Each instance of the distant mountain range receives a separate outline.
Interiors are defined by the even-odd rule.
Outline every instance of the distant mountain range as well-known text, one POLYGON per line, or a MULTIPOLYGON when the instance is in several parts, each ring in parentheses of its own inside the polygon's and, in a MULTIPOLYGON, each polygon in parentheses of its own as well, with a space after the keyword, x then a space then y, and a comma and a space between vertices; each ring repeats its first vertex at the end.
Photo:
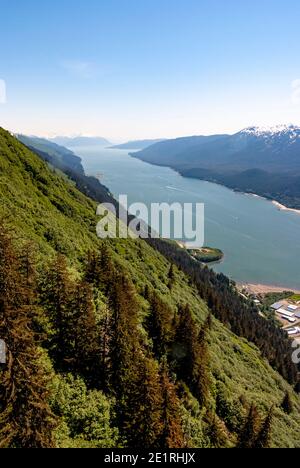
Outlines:
POLYGON ((57 137, 49 139, 51 142, 67 147, 67 148, 72 147, 78 147, 90 145, 98 145, 103 147, 107 147, 111 145, 111 142, 110 142, 106 139, 102 137, 84 137, 86 136, 71 137, 57 136, 57 137))
POLYGON ((153 164, 172 167, 184 176, 198 178, 220 183, 234 189, 258 194, 278 201, 292 208, 300 208, 300 128, 295 126, 279 126, 269 128, 249 127, 233 135, 195 136, 160 142, 132 155, 142 160, 153 164))
POLYGON ((60 167, 63 171, 65 167, 71 168, 75 171, 81 174, 84 174, 84 170, 82 165, 81 158, 77 156, 71 151, 64 147, 46 139, 33 136, 27 136, 19 134, 15 136, 18 138, 19 142, 20 141, 30 149, 37 153, 46 160, 56 167, 60 167))
POLYGON ((36 137, 30 137, 22 135, 16 135, 19 141, 25 145, 29 149, 50 165, 57 172, 64 173, 69 179, 73 181, 78 189, 83 192, 89 197, 98 202, 106 202, 111 203, 117 206, 116 202, 106 187, 100 183, 98 179, 94 177, 86 175, 83 168, 81 158, 66 148, 48 140, 36 137))
POLYGON ((163 139, 149 139, 147 140, 140 140, 130 141, 122 144, 111 146, 110 149, 115 149, 134 150, 142 150, 150 146, 167 140, 163 139))

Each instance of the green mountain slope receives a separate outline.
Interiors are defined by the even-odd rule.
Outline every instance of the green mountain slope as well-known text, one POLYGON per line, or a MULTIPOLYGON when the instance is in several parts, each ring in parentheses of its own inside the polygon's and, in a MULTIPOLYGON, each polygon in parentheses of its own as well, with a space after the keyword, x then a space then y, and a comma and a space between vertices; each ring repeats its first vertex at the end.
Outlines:
MULTIPOLYGON (((129 277, 135 292, 138 323, 133 325, 139 334, 142 353, 153 367, 153 376, 158 365, 158 356, 151 352, 156 346, 147 323, 150 311, 149 290, 155 293, 165 304, 164 310, 176 315, 180 305, 189 304, 195 327, 201 327, 206 319, 209 311, 206 303, 201 300, 189 277, 174 266, 171 272, 171 264, 157 251, 142 240, 119 240, 101 241, 96 236, 96 203, 77 190, 73 182, 50 167, 8 133, 0 129, 0 217, 14 229, 16 234, 15 244, 20 247, 26 239, 33 242, 38 252, 38 271, 41 278, 58 252, 66 257, 72 281, 78 281, 84 273, 84 260, 89 251, 97 251, 105 246, 109 248, 113 265, 129 277)), ((277 447, 300 447, 299 425, 300 421, 300 399, 286 381, 262 358, 259 350, 244 339, 238 337, 215 318, 208 334, 209 372, 209 392, 203 408, 185 377, 175 377, 184 437, 189 446, 196 447, 221 445, 228 447, 235 446, 245 418, 252 403, 256 405, 261 417, 265 417, 270 407, 275 406, 270 445, 277 447), (293 405, 291 414, 284 413, 281 403, 286 392, 290 393, 293 405), (217 422, 218 431, 212 421, 217 422)), ((50 404, 59 421, 55 434, 56 444, 60 446, 78 446, 82 447, 130 445, 131 433, 118 439, 118 433, 122 433, 122 424, 114 418, 116 401, 113 387, 97 388, 89 381, 94 375, 87 376, 83 370, 80 374, 71 367, 66 370, 61 365, 52 341, 54 330, 49 333, 49 342, 43 344, 43 359, 52 375, 50 404)), ((94 286, 94 306, 99 313, 114 307, 112 303, 115 296, 109 298, 106 288, 94 286)), ((44 311, 43 316, 50 311, 49 298, 46 294, 50 275, 42 289, 41 297, 48 297, 39 305, 44 311)), ((122 292, 129 293, 130 288, 124 287, 122 292)), ((109 268, 103 272, 108 276, 109 268)))
POLYGON ((24 144, 28 147, 47 154, 47 155, 52 157, 56 162, 62 166, 66 166, 81 174, 85 174, 81 163, 81 159, 77 156, 71 151, 64 147, 45 139, 36 137, 30 137, 23 135, 17 135, 17 138, 24 144))

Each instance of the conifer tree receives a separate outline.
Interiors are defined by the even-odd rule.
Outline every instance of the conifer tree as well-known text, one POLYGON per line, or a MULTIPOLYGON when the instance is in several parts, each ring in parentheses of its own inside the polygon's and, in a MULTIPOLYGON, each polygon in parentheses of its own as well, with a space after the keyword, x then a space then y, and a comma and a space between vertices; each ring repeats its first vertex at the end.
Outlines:
POLYGON ((122 394, 125 389, 128 382, 132 376, 134 360, 138 358, 140 347, 138 324, 138 303, 134 287, 131 281, 125 275, 119 274, 115 276, 109 296, 111 312, 110 327, 109 364, 110 380, 112 389, 122 394))
POLYGON ((201 407, 205 406, 207 402, 209 394, 210 383, 209 364, 209 352, 207 340, 207 335, 210 325, 210 314, 206 321, 200 330, 198 338, 198 344, 194 358, 193 383, 194 391, 197 398, 199 402, 201 407))
POLYGON ((260 430, 256 439, 254 448, 256 448, 265 449, 270 448, 271 436, 272 425, 273 417, 273 406, 269 411, 267 415, 267 416, 263 422, 260 430))
POLYGON ((43 313, 42 309, 38 304, 37 278, 36 263, 36 252, 34 246, 31 242, 23 244, 21 250, 18 254, 20 262, 20 272, 24 280, 24 284, 26 292, 26 304, 31 312, 32 327, 37 334, 40 340, 41 338, 41 330, 39 324, 42 319, 43 313))
POLYGON ((137 362, 140 362, 142 352, 139 338, 138 319, 138 304, 134 287, 132 283, 127 277, 122 274, 115 275, 109 295, 109 300, 111 312, 108 328, 108 345, 109 349, 107 363, 107 373, 110 391, 115 395, 117 402, 117 414, 118 424, 121 429, 126 425, 127 404, 129 400, 127 394, 129 390, 132 382, 135 382, 137 370, 135 366, 137 362))
POLYGON ((210 441, 211 446, 214 448, 222 448, 226 447, 227 440, 228 438, 222 426, 220 421, 215 414, 209 414, 208 417, 208 424, 207 435, 210 441))
POLYGON ((151 296, 151 292, 148 284, 146 284, 144 288, 143 296, 145 300, 150 301, 152 294, 151 296))
POLYGON ((183 448, 188 445, 183 432, 180 410, 180 402, 176 393, 176 389, 174 384, 170 378, 166 359, 164 359, 161 368, 161 380, 162 402, 162 419, 163 427, 161 439, 161 448, 183 448))
POLYGON ((111 361, 112 355, 111 351, 112 339, 112 316, 111 311, 108 306, 105 306, 102 311, 100 321, 97 326, 99 330, 100 350, 101 354, 101 358, 102 384, 104 390, 109 391, 111 376, 111 361))
POLYGON ((155 449, 159 448, 163 426, 162 420, 163 402, 159 376, 159 371, 157 363, 152 358, 146 358, 141 353, 139 357, 133 364, 134 372, 123 395, 122 420, 122 428, 129 447, 142 447, 150 449, 155 449))
POLYGON ((145 357, 143 348, 141 344, 138 315, 139 309, 136 293, 133 284, 126 276, 120 274, 115 277, 110 293, 111 320, 110 325, 109 356, 110 389, 116 397, 117 422, 121 432, 130 447, 140 446, 153 448, 157 446, 161 432, 161 393, 157 366, 153 360, 145 357))
POLYGON ((101 267, 101 254, 95 251, 89 251, 85 260, 85 273, 84 277, 85 281, 89 283, 94 285, 96 287, 100 287, 101 267))
POLYGON ((213 315, 211 311, 210 311, 205 322, 205 328, 206 332, 210 331, 212 328, 213 324, 212 319, 213 321, 213 315))
POLYGON ((298 378, 296 385, 295 383, 294 389, 297 394, 300 394, 300 381, 298 378))
POLYGON ((173 324, 174 314, 172 310, 169 305, 164 302, 154 291, 149 299, 150 305, 149 317, 148 317, 146 326, 150 336, 153 341, 153 351, 156 357, 160 358, 168 352, 168 348, 171 341, 173 337, 173 324))
POLYGON ((289 391, 286 391, 285 395, 282 402, 281 406, 283 410, 286 414, 291 414, 293 411, 293 403, 289 391))
POLYGON ((32 316, 31 303, 32 295, 31 286, 27 275, 22 275, 22 263, 12 244, 11 236, 4 226, 0 225, 0 336, 6 345, 6 364, 0 365, 0 448, 50 448, 54 446, 52 432, 56 424, 47 402, 49 397, 48 384, 48 376, 43 366, 32 329, 32 316))
POLYGON ((109 247, 104 241, 99 251, 90 251, 87 256, 85 263, 85 281, 91 284, 96 288, 101 289, 107 295, 112 283, 115 273, 115 268, 112 259, 111 253, 109 247))
POLYGON ((100 282, 102 286, 104 293, 107 295, 112 285, 116 271, 114 264, 113 264, 111 252, 107 244, 103 243, 101 247, 100 256, 100 282))
POLYGON ((174 356, 177 362, 177 369, 178 377, 183 380, 189 385, 192 383, 192 379, 194 368, 194 358, 197 351, 197 332, 196 325, 192 317, 190 309, 188 305, 184 306, 180 306, 178 312, 179 319, 178 321, 176 333, 175 344, 173 351, 174 356))
POLYGON ((36 291, 35 291, 37 276, 35 262, 35 251, 34 247, 32 243, 27 243, 22 246, 22 250, 19 254, 21 272, 25 281, 26 287, 27 285, 28 292, 31 297, 30 303, 34 302, 34 298, 36 291))
MULTIPOLYGON (((115 392, 117 403, 117 418, 119 427, 129 446, 133 447, 140 446, 151 448, 168 447, 182 447, 184 443, 180 420, 179 403, 174 386, 169 380, 166 369, 160 375, 157 365, 153 359, 146 357, 140 336, 138 314, 139 308, 135 290, 130 280, 121 274, 116 276, 110 294, 110 304, 112 313, 110 337, 110 361, 111 389, 115 392)), ((160 307, 165 311, 165 304, 156 297, 151 305, 157 305, 156 310, 160 307)), ((165 320, 169 324, 172 317, 169 309, 165 320)))
POLYGON ((246 449, 254 448, 258 436, 260 425, 260 421, 258 413, 256 406, 253 403, 250 408, 239 436, 237 448, 241 448, 246 449))
POLYGON ((73 367, 75 371, 81 373, 92 386, 98 388, 104 386, 103 367, 101 352, 100 331, 97 325, 93 297, 93 292, 91 286, 87 283, 82 281, 77 284, 74 296, 74 312, 69 325, 73 331, 74 354, 73 361, 73 367))
POLYGON ((184 307, 179 309, 179 320, 177 328, 176 341, 176 352, 179 354, 176 356, 178 376, 188 384, 191 390, 197 398, 201 407, 206 404, 209 392, 210 381, 209 380, 209 357, 207 341, 208 322, 207 321, 198 333, 198 326, 193 319, 188 304, 184 307))
POLYGON ((174 264, 171 264, 168 275, 168 287, 170 290, 172 289, 176 278, 174 264))
POLYGON ((71 370, 71 364, 74 359, 74 347, 73 332, 71 324, 73 319, 74 311, 74 295, 75 283, 71 278, 68 269, 66 258, 62 255, 58 254, 47 270, 40 284, 40 297, 41 303, 45 309, 51 326, 48 342, 48 346, 51 354, 57 366, 65 370, 71 370))

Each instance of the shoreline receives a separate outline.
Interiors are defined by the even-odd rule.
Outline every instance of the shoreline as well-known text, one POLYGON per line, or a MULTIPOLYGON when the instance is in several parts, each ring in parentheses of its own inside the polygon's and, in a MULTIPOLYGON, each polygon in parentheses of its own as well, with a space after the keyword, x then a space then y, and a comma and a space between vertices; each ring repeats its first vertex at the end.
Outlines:
POLYGON ((295 209, 287 207, 284 205, 274 200, 272 201, 273 205, 277 207, 279 211, 293 212, 298 214, 299 216, 300 214, 300 209, 295 209))
POLYGON ((240 193, 240 194, 252 196, 256 198, 260 198, 264 200, 268 201, 274 205, 279 211, 288 212, 292 212, 300 215, 300 209, 290 208, 284 205, 277 201, 270 198, 265 197, 265 196, 250 192, 245 192, 239 189, 235 189, 229 186, 217 181, 213 181, 208 179, 196 177, 192 177, 184 175, 180 170, 169 165, 150 162, 142 159, 134 155, 134 153, 128 153, 129 156, 139 160, 145 163, 153 166, 164 167, 171 169, 182 177, 187 179, 189 178, 197 180, 201 180, 210 183, 218 185, 226 188, 236 193, 240 193))
POLYGON ((237 287, 241 292, 244 288, 245 289, 250 293, 260 295, 258 294, 276 293, 280 293, 286 291, 290 291, 296 294, 300 294, 300 290, 283 286, 267 285, 263 284, 247 283, 243 283, 237 282, 237 287))
MULTIPOLYGON (((176 244, 182 249, 189 253, 189 254, 194 260, 198 261, 203 264, 208 266, 211 267, 214 265, 221 264, 224 260, 225 256, 224 252, 217 248, 207 247, 209 246, 197 248, 188 246, 188 243, 181 241, 175 240, 176 244), (204 253, 203 251, 204 249, 209 251, 214 254, 217 255, 219 254, 220 257, 215 259, 209 259, 209 257, 208 256, 206 260, 197 258, 197 255, 193 255, 190 251, 198 251, 204 253)), ((206 253, 209 254, 209 252, 206 253)))

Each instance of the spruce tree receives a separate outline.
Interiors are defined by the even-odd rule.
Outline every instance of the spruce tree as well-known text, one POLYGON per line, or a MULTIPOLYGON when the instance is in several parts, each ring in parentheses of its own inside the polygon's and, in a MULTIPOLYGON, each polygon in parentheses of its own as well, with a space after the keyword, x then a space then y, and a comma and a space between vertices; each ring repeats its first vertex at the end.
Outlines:
POLYGON ((206 432, 207 435, 209 439, 210 443, 213 448, 222 448, 226 447, 228 437, 223 428, 220 421, 216 415, 214 414, 209 414, 208 417, 208 428, 206 432))
POLYGON ((258 412, 256 407, 253 403, 250 408, 239 436, 237 448, 241 448, 246 449, 254 448, 258 435, 259 431, 260 423, 258 412))
POLYGON ((145 352, 140 335, 138 314, 139 308, 135 290, 130 280, 121 274, 116 277, 111 292, 111 298, 110 303, 112 314, 110 329, 110 359, 111 389, 115 395, 117 403, 116 408, 118 425, 129 446, 133 447, 140 446, 148 448, 171 447, 183 447, 185 442, 181 427, 180 412, 180 406, 174 386, 170 381, 166 369, 160 373, 156 363, 153 359, 145 356, 145 352))
POLYGON ((290 414, 293 412, 293 403, 289 391, 286 391, 285 395, 282 402, 281 407, 285 413, 289 415, 290 414))
POLYGON ((28 280, 28 275, 24 275, 21 261, 13 246, 10 234, 1 224, 0 229, 0 336, 6 345, 6 364, 2 364, 0 370, 0 448, 50 448, 54 446, 52 432, 56 425, 56 421, 51 412, 47 401, 49 397, 48 385, 49 381, 47 373, 44 368, 32 328, 32 285, 28 280))
POLYGON ((197 330, 196 325, 192 317, 190 309, 188 305, 184 306, 180 306, 178 312, 179 319, 177 324, 175 342, 173 346, 173 357, 175 358, 178 377, 183 380, 190 386, 192 383, 194 367, 194 358, 197 351, 197 330))
POLYGON ((143 295, 144 299, 148 301, 150 301, 150 300, 152 296, 152 294, 148 284, 146 284, 144 288, 143 295))
POLYGON ((168 274, 168 287, 171 291, 172 289, 176 278, 174 264, 171 264, 168 274))
POLYGON ((84 277, 85 281, 93 285, 95 288, 100 289, 107 295, 112 284, 115 273, 115 268, 113 263, 112 258, 111 252, 106 242, 103 242, 99 251, 90 251, 87 256, 85 262, 85 272, 84 277))
POLYGON ((271 436, 272 425, 273 417, 273 406, 269 411, 267 415, 267 416, 263 422, 260 430, 256 439, 254 448, 256 448, 265 449, 270 448, 271 436))
POLYGON ((160 445, 162 449, 181 448, 185 448, 187 445, 182 426, 181 410, 180 405, 180 401, 177 395, 175 386, 170 377, 166 359, 164 359, 161 368, 161 380, 162 402, 162 417, 163 427, 160 445))
POLYGON ((193 318, 189 306, 179 308, 179 321, 178 321, 176 337, 173 355, 176 360, 178 377, 186 382, 190 389, 199 401, 201 407, 205 406, 208 398, 210 382, 209 375, 209 357, 207 341, 208 322, 206 321, 202 328, 198 332, 198 327, 193 318))
POLYGON ((206 332, 210 331, 212 329, 213 323, 213 316, 211 311, 210 311, 205 322, 205 323, 204 327, 205 325, 206 332))
POLYGON ((160 383, 158 365, 153 359, 147 358, 140 354, 139 358, 133 363, 134 373, 131 378, 123 395, 123 402, 122 414, 123 426, 122 428, 129 447, 135 448, 140 447, 151 449, 158 449, 160 442, 163 428, 162 415, 164 404, 160 383))
POLYGON ((30 303, 35 303, 36 292, 35 288, 36 288, 37 275, 35 261, 35 249, 32 243, 27 243, 22 246, 21 252, 19 253, 20 265, 20 269, 24 279, 28 291, 27 295, 30 303))
POLYGON ((36 266, 36 251, 34 246, 31 242, 23 244, 21 249, 18 253, 20 262, 20 271, 24 279, 24 283, 26 291, 26 304, 31 312, 32 328, 35 332, 39 340, 41 340, 44 331, 41 325, 44 319, 43 317, 44 313, 43 309, 39 306, 38 301, 37 275, 36 266))
POLYGON ((74 297, 74 312, 69 325, 72 330, 73 336, 74 351, 73 360, 73 369, 82 375, 92 387, 99 388, 104 386, 103 366, 101 352, 100 330, 97 324, 93 299, 93 292, 91 287, 88 283, 81 281, 76 286, 74 297))
POLYGON ((173 324, 174 314, 170 306, 161 299, 156 292, 153 292, 149 299, 150 305, 150 309, 149 314, 146 325, 147 330, 153 342, 153 351, 156 357, 160 358, 167 353, 171 341, 173 337, 173 324))
POLYGON ((47 316, 51 327, 48 340, 48 346, 52 357, 57 367, 63 370, 67 371, 72 369, 72 363, 74 359, 74 347, 73 330, 71 326, 74 314, 74 297, 75 283, 71 278, 68 268, 66 259, 63 255, 58 254, 47 270, 40 284, 40 301, 47 313, 47 316))
POLYGON ((100 256, 100 283, 104 293, 107 294, 112 286, 116 272, 116 268, 115 267, 112 259, 112 255, 107 243, 103 243, 101 247, 100 256))
POLYGON ((85 281, 89 283, 94 285, 96 287, 100 287, 101 265, 100 266, 101 260, 101 254, 95 251, 89 251, 85 260, 85 272, 84 277, 85 281))
POLYGON ((135 363, 139 362, 141 353, 138 324, 138 304, 133 284, 126 276, 119 274, 116 275, 110 291, 109 301, 111 312, 107 329, 108 333, 108 357, 107 362, 109 383, 110 389, 116 397, 118 402, 120 426, 122 426, 122 420, 124 397, 129 387, 130 382, 134 380, 136 372, 135 363))
POLYGON ((300 394, 300 381, 298 378, 296 385, 295 383, 294 389, 297 394, 300 394))
POLYGON ((119 273, 115 278, 110 293, 109 300, 111 311, 111 315, 109 329, 110 338, 109 339, 109 368, 111 385, 115 392, 122 394, 126 386, 132 375, 133 368, 132 368, 134 360, 138 358, 140 346, 139 332, 138 327, 138 311, 139 311, 136 293, 133 285, 129 278, 119 273))
POLYGON ((197 398, 199 402, 201 407, 205 406, 207 402, 209 394, 210 383, 209 360, 209 352, 207 339, 207 335, 210 325, 210 314, 208 318, 200 330, 198 338, 198 344, 194 358, 193 383, 194 391, 197 398))

